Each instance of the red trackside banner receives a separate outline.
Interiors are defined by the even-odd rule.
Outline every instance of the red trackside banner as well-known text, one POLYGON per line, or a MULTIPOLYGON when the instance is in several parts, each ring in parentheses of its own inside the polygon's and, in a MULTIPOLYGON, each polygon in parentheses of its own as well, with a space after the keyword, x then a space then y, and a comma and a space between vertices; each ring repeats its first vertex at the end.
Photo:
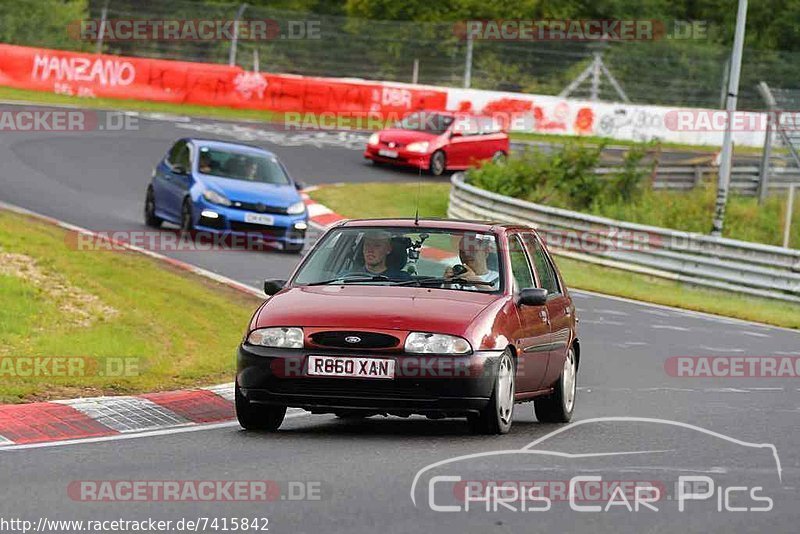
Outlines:
POLYGON ((0 44, 0 85, 88 97, 108 97, 294 112, 331 112, 378 113, 385 116, 395 116, 418 110, 445 110, 447 102, 447 91, 375 82, 249 72, 240 68, 224 65, 80 53, 0 44))

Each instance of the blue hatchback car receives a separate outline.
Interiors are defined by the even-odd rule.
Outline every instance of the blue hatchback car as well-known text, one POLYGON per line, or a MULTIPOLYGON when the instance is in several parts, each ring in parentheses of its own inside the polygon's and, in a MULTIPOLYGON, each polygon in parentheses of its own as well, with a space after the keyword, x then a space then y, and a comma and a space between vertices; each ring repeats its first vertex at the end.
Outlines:
POLYGON ((303 249, 308 220, 307 212, 299 191, 301 185, 292 179, 283 164, 270 152, 258 147, 220 141, 186 138, 177 141, 154 169, 151 181, 147 188, 144 212, 146 225, 157 228, 165 221, 177 224, 185 231, 227 232, 236 235, 258 235, 260 240, 281 243, 284 251, 299 252, 303 249))

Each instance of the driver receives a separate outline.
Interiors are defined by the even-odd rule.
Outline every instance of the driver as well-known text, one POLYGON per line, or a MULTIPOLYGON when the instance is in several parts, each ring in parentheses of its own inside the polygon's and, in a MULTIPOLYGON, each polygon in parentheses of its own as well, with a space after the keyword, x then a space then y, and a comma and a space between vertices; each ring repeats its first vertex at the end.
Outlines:
POLYGON ((465 234, 459 242, 459 257, 462 265, 447 268, 444 273, 444 278, 449 280, 455 278, 471 281, 491 282, 493 286, 484 285, 463 287, 467 289, 497 287, 499 279, 499 272, 488 267, 488 259, 493 250, 493 237, 474 234, 465 234), (461 274, 454 272, 458 266, 461 274))
POLYGON ((210 155, 207 151, 202 151, 201 149, 198 165, 198 169, 200 173, 208 174, 212 172, 212 163, 210 155))
POLYGON ((366 232, 363 239, 361 253, 363 255, 364 271, 368 274, 379 275, 383 275, 393 280, 410 280, 411 276, 400 267, 390 266, 387 263, 387 259, 392 251, 391 233, 386 231, 378 230, 372 230, 366 232))

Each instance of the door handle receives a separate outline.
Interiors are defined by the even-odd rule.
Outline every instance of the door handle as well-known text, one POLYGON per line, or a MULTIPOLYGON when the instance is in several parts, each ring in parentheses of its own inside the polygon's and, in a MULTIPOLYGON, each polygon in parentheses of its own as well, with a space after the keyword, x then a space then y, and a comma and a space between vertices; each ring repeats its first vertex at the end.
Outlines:
POLYGON ((549 323, 549 320, 548 315, 546 310, 542 309, 541 311, 540 309, 539 315, 543 322, 548 323, 549 323))
POLYGON ((566 307, 565 310, 565 314, 568 318, 571 314, 571 311, 569 307, 566 307))

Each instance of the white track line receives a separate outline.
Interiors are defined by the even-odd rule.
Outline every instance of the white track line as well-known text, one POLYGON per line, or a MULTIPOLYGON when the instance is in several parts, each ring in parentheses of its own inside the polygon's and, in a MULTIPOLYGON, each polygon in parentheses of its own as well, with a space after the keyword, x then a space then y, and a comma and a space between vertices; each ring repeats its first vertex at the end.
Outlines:
MULTIPOLYGON (((18 450, 23 450, 56 447, 61 446, 78 445, 135 439, 146 437, 154 437, 192 432, 215 430, 236 427, 240 425, 235 421, 228 421, 230 422, 207 424, 191 424, 184 426, 150 431, 132 434, 123 434, 90 438, 56 441, 40 443, 4 446, 0 446, 0 453, 18 450)), ((285 419, 292 419, 310 415, 312 413, 303 411, 299 412, 287 413, 285 419)))

